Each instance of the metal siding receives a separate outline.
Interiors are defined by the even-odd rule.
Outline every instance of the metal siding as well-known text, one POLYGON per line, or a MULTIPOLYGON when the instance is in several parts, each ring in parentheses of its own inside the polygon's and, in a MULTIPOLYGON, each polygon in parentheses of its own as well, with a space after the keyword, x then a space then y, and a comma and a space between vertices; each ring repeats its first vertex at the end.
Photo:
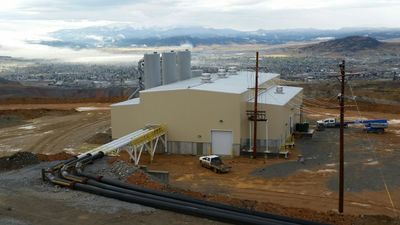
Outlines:
POLYGON ((218 155, 232 155, 233 153, 233 136, 232 131, 231 131, 211 130, 211 135, 212 153, 218 155))

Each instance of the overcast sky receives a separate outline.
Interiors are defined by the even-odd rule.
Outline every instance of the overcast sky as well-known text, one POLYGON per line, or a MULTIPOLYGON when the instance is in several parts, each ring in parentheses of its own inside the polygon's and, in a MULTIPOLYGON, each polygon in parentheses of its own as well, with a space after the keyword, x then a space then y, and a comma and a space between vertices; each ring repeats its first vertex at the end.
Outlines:
POLYGON ((20 40, 45 39, 49 32, 64 28, 75 28, 96 25, 102 25, 114 23, 127 23, 140 27, 166 27, 189 26, 201 26, 219 28, 232 28, 241 30, 307 28, 335 29, 343 27, 399 27, 400 17, 400 0, 3 0, 0 5, 0 50, 22 44, 20 40))
POLYGON ((365 27, 399 27, 400 15, 400 0, 394 0, 194 0, 70 0, 12 0, 0 2, 0 17, 2 22, 20 20, 28 20, 34 23, 39 20, 50 21, 62 21, 77 22, 81 20, 90 21, 105 21, 126 22, 141 26, 189 26, 196 25, 219 28, 224 27, 245 30, 252 30, 256 29, 315 28, 365 27))

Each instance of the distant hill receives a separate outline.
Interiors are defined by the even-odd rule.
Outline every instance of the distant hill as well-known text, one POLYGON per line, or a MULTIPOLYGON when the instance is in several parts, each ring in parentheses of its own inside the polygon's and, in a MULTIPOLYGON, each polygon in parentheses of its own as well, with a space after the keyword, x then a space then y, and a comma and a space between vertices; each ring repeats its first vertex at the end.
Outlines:
POLYGON ((19 85, 19 82, 7 80, 7 79, 0 77, 0 85, 19 85))
POLYGON ((302 29, 270 30, 242 31, 230 29, 221 29, 198 27, 158 28, 138 28, 128 25, 119 25, 96 26, 76 29, 65 29, 56 31, 50 34, 54 40, 45 40, 39 41, 39 44, 60 47, 66 47, 78 49, 84 48, 123 47, 148 46, 175 46, 185 44, 189 44, 194 46, 199 45, 226 44, 282 44, 290 42, 300 42, 322 40, 336 38, 336 39, 354 35, 363 36, 367 36, 382 40, 394 38, 400 38, 400 29, 395 29, 383 28, 379 29, 367 28, 349 28, 334 30, 302 29))
POLYGON ((370 37, 360 36, 350 36, 348 37, 323 42, 302 48, 302 50, 320 52, 356 52, 364 50, 375 50, 386 44, 375 39, 370 37))

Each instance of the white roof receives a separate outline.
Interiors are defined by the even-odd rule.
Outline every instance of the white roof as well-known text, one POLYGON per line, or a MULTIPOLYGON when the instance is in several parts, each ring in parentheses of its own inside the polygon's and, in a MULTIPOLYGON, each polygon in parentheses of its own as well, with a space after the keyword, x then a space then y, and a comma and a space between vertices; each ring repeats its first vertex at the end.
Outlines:
POLYGON ((120 106, 131 105, 135 105, 140 103, 140 98, 135 98, 125 101, 113 104, 110 106, 120 106))
MULTIPOLYGON (((202 83, 200 77, 196 77, 189 79, 173 83, 166 85, 156 87, 141 91, 141 93, 153 92, 166 91, 181 90, 188 89, 206 91, 220 92, 229 93, 240 94, 246 92, 250 88, 254 88, 254 72, 241 71, 236 75, 231 75, 224 78, 220 78, 215 74, 211 74, 212 82, 210 83, 202 83)), ((259 84, 263 83, 279 76, 279 74, 273 73, 259 73, 259 84)))
MULTIPOLYGON (((283 89, 283 93, 278 93, 276 92, 276 88, 277 86, 274 86, 263 92, 261 92, 258 96, 258 103, 263 104, 275 105, 279 105, 281 106, 285 105, 298 94, 304 89, 299 87, 285 86, 278 86, 284 88, 283 89)), ((253 97, 249 99, 249 102, 254 102, 254 97, 253 97)))

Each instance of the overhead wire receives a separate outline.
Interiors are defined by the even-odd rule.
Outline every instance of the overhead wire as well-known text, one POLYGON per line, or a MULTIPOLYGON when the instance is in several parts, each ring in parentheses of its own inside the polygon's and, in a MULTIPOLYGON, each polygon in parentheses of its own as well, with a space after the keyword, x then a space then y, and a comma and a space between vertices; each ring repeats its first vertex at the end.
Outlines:
MULTIPOLYGON (((398 215, 398 211, 395 205, 389 189, 383 172, 381 167, 379 167, 379 172, 384 185, 385 189, 386 192, 393 211, 398 215)), ((334 104, 329 102, 324 102, 317 99, 311 98, 303 98, 303 102, 305 100, 309 104, 313 106, 319 107, 323 106, 324 107, 328 107, 328 105, 333 106, 338 106, 334 104)), ((289 102, 287 104, 297 109, 303 110, 301 111, 303 112, 310 113, 322 115, 327 115, 326 113, 322 113, 317 111, 311 110, 305 106, 301 106, 295 105, 289 102)), ((351 85, 349 81, 348 84, 350 88, 351 94, 358 112, 360 118, 364 118, 363 117, 361 113, 351 85)), ((376 161, 378 158, 378 154, 372 143, 371 138, 370 140, 369 135, 367 132, 367 138, 370 145, 376 161)), ((265 93, 276 100, 275 96, 271 95, 267 90, 264 91, 259 94, 261 95, 265 93)), ((327 100, 329 101, 337 97, 338 96, 332 96, 332 97, 327 100)), ((272 80, 272 82, 275 86, 278 85, 275 81, 276 80, 272 80)), ((294 97, 299 99, 299 96, 294 97)))
MULTIPOLYGON (((381 166, 379 166, 378 169, 388 197, 390 203, 393 211, 395 212, 397 216, 399 215, 397 211, 397 209, 395 205, 389 189, 387 185, 387 182, 381 166)), ((367 132, 366 136, 369 143, 370 149, 372 149, 373 156, 376 161, 378 160, 378 153, 381 158, 381 156, 376 150, 369 136, 369 133, 367 132)), ((352 86, 349 81, 347 83, 349 87, 350 91, 356 106, 357 111, 359 115, 360 119, 363 118, 356 99, 354 94, 352 86)))

